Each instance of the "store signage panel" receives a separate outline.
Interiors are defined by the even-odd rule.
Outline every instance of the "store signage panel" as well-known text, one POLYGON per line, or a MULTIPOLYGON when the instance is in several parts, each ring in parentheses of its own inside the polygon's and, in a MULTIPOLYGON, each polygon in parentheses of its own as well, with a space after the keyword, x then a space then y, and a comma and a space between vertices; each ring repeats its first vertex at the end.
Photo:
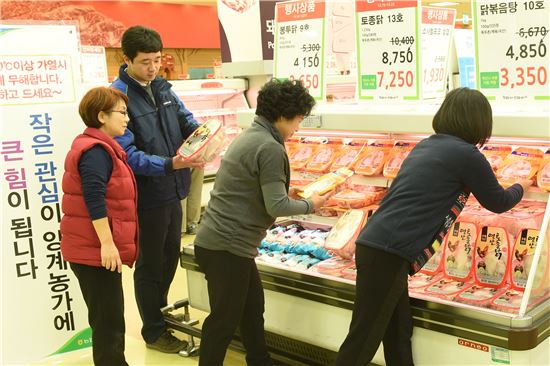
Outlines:
POLYGON ((474 28, 476 43, 476 71, 478 88, 490 99, 502 102, 519 102, 550 101, 550 0, 530 0, 507 2, 485 0, 473 2, 475 15, 474 28))
POLYGON ((0 25, 0 78, 3 82, 0 86, 0 159, 2 167, 1 195, 2 239, 2 355, 1 364, 23 364, 34 363, 49 355, 91 346, 91 339, 86 310, 77 281, 67 263, 63 261, 60 250, 61 188, 64 158, 74 137, 85 128, 78 115, 78 96, 76 92, 80 86, 78 35, 74 26, 60 25, 4 25, 0 25), (38 340, 29 347, 29 335, 38 340))
POLYGON ((356 2, 357 43, 359 99, 375 99, 383 101, 418 100, 420 95, 419 72, 419 7, 416 1, 360 0, 356 2))
POLYGON ((106 59, 105 48, 101 46, 93 46, 81 45, 81 64, 82 82, 90 84, 99 84, 108 82, 108 76, 106 59))
POLYGON ((312 0, 299 0, 277 3, 276 8, 276 35, 274 63, 274 77, 295 80, 301 80, 312 96, 318 100, 323 99, 325 92, 323 67, 324 63, 324 50, 325 2, 312 0))
POLYGON ((452 42, 451 42, 455 22, 456 10, 436 7, 422 7, 421 44, 421 53, 422 57, 421 61, 422 95, 424 99, 431 98, 444 98, 446 90, 446 86, 449 60, 452 42))

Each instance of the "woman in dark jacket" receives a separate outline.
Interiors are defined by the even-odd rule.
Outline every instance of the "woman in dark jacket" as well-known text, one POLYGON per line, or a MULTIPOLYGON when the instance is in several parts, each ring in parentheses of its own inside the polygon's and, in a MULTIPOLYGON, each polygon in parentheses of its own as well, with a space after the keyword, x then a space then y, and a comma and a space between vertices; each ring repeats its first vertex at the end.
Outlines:
POLYGON ((64 194, 62 204, 64 215, 61 221, 61 249, 64 259, 69 262, 72 270, 77 278, 88 309, 88 318, 92 333, 94 364, 110 366, 127 365, 124 355, 124 338, 125 330, 123 294, 121 276, 122 264, 132 266, 137 256, 137 199, 134 175, 126 160, 126 153, 113 138, 124 134, 128 121, 126 95, 114 89, 99 87, 90 90, 83 98, 79 107, 80 115, 87 127, 82 134, 76 137, 66 158, 62 187, 64 194))
POLYGON ((356 254, 357 275, 356 282, 356 298, 349 332, 339 351, 336 366, 368 365, 383 341, 386 364, 404 366, 413 364, 411 341, 413 327, 408 295, 408 274, 417 271, 428 259, 432 243, 443 238, 451 214, 459 212, 471 191, 484 207, 494 212, 501 212, 511 209, 520 201, 531 180, 521 181, 504 190, 497 181, 490 165, 479 150, 492 134, 492 112, 490 104, 483 94, 476 90, 461 88, 450 91, 433 120, 434 135, 420 142, 407 157, 379 208, 369 220, 357 239, 356 254))

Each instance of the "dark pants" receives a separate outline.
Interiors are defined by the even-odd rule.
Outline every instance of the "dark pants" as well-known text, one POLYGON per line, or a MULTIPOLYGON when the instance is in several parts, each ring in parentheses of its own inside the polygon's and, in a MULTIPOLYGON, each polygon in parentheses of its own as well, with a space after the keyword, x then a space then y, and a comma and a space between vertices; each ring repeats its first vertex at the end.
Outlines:
POLYGON ((254 259, 237 256, 225 251, 214 251, 195 246, 196 260, 206 277, 211 311, 209 315, 205 320, 202 329, 202 333, 199 366, 222 366, 227 348, 238 326, 239 326, 242 341, 247 352, 246 361, 249 366, 265 366, 273 364, 266 347, 264 331, 264 295, 258 271, 254 259))
POLYGON ((111 272, 102 267, 96 267, 73 263, 69 264, 78 280, 82 294, 88 309, 88 321, 92 330, 93 358, 95 366, 127 366, 124 355, 125 342, 124 304, 121 273, 111 272))
POLYGON ((134 274, 134 282, 136 301, 143 324, 141 334, 147 343, 154 343, 167 328, 160 308, 166 306, 169 289, 177 268, 180 250, 182 214, 181 203, 177 201, 170 205, 138 211, 140 230, 139 253, 134 274))
POLYGON ((356 254, 357 273, 356 286, 356 298, 349 332, 339 351, 336 366, 358 366, 367 365, 373 358, 382 340, 386 365, 391 366, 404 366, 413 365, 411 341, 413 327, 408 294, 408 286, 407 279, 409 267, 409 263, 402 258, 386 252, 361 245, 357 245, 356 254))

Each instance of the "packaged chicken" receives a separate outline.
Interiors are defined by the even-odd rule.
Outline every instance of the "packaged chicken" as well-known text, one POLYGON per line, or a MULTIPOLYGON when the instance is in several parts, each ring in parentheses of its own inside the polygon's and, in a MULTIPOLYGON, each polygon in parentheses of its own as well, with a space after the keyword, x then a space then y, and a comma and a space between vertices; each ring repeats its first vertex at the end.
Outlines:
POLYGON ((319 146, 319 144, 314 142, 302 142, 297 144, 295 148, 289 155, 289 161, 291 169, 298 170, 302 170, 307 164, 313 155, 315 151, 319 146))
POLYGON ((437 282, 443 278, 443 273, 441 272, 434 274, 428 274, 420 271, 413 275, 409 277, 408 286, 409 292, 422 293, 425 288, 437 282))
POLYGON ((337 140, 329 140, 326 144, 322 144, 316 149, 311 158, 306 165, 305 170, 311 172, 324 173, 328 171, 338 153, 341 146, 341 141, 337 140))
POLYGON ((537 185, 541 188, 545 190, 550 191, 550 149, 548 149, 544 155, 542 161, 540 169, 537 175, 537 185))
POLYGON ((502 165, 497 171, 497 177, 500 183, 501 184, 506 187, 510 186, 520 179, 529 179, 533 178, 539 169, 543 155, 541 150, 534 148, 519 147, 507 156, 502 165))
POLYGON ((386 193, 387 189, 383 187, 360 185, 355 185, 349 189, 345 189, 335 194, 326 201, 326 206, 335 206, 347 209, 354 208, 361 208, 369 206, 373 204, 379 203, 386 193))
POLYGON ((444 271, 446 276, 455 280, 464 281, 468 280, 472 275, 473 261, 478 233, 477 226, 473 223, 457 220, 453 225, 445 240, 446 246, 444 254, 444 271))
POLYGON ((476 244, 476 250, 474 262, 474 272, 476 283, 483 286, 499 288, 503 286, 506 282, 508 278, 510 242, 508 232, 502 227, 485 226, 481 228, 476 244))
POLYGON ((299 138, 293 136, 285 142, 285 148, 289 157, 291 156, 297 147, 299 143, 299 138))
POLYGON ((468 282, 456 280, 448 277, 442 277, 439 281, 435 282, 428 286, 424 289, 424 293, 430 296, 449 300, 453 300, 457 295, 465 289, 469 287, 473 284, 468 282))
POLYGON ((506 290, 492 300, 489 305, 491 309, 492 308, 499 311, 510 313, 517 313, 520 307, 524 292, 523 291, 507 288, 506 290))
POLYGON ((351 259, 346 259, 339 257, 334 257, 329 259, 321 261, 310 268, 309 271, 318 273, 337 277, 341 277, 341 272, 347 268, 355 265, 355 261, 351 259))
POLYGON ((201 125, 187 138, 178 150, 179 155, 188 160, 193 159, 206 163, 210 162, 216 158, 224 146, 225 142, 225 135, 222 128, 222 124, 219 120, 211 119, 201 125))
POLYGON ((502 289, 482 286, 475 284, 466 288, 457 295, 454 299, 454 301, 479 307, 489 307, 492 300, 501 295, 506 291, 506 289, 502 289))
POLYGON ((338 219, 335 225, 331 230, 325 241, 325 248, 344 258, 348 259, 352 258, 355 252, 355 241, 365 223, 367 216, 366 211, 353 209, 348 211, 338 219))
POLYGON ((357 174, 368 175, 366 176, 379 175, 382 171, 384 165, 390 156, 390 152, 393 146, 393 141, 387 140, 377 140, 368 145, 361 154, 357 160, 354 169, 357 174))
POLYGON ((507 156, 511 153, 512 149, 510 146, 498 145, 485 145, 480 152, 484 155, 494 171, 496 171, 502 164, 507 156))
MULTIPOLYGON (((540 232, 534 229, 525 229, 517 236, 512 254, 511 263, 511 284, 514 289, 524 289, 531 269, 536 247, 540 232)), ((546 272, 544 268, 542 272, 546 272)))
POLYGON ((358 157, 363 150, 367 143, 367 140, 353 140, 347 144, 344 144, 339 151, 330 168, 332 170, 336 170, 340 168, 345 167, 349 169, 355 164, 358 157))
POLYGON ((433 275, 438 273, 442 271, 444 261, 443 261, 446 243, 445 241, 443 244, 439 246, 432 256, 420 270, 419 272, 421 272, 427 275, 433 275))
POLYGON ((302 191, 297 194, 303 198, 308 198, 314 193, 323 194, 328 192, 332 190, 338 186, 342 184, 353 175, 352 171, 346 168, 342 168, 335 171, 326 174, 322 176, 314 182, 304 187, 302 191))
POLYGON ((416 144, 415 142, 397 142, 391 150, 388 159, 385 164, 383 170, 383 175, 388 178, 396 178, 397 174, 400 169, 403 162, 412 150, 416 144))

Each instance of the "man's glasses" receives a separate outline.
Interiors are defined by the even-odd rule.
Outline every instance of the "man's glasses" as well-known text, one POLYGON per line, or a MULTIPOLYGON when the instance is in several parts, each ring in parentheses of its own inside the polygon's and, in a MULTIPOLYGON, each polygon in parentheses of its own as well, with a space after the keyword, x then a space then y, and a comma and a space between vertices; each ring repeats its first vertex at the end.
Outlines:
POLYGON ((113 110, 110 112, 117 112, 125 116, 128 116, 128 111, 122 110, 113 110))

